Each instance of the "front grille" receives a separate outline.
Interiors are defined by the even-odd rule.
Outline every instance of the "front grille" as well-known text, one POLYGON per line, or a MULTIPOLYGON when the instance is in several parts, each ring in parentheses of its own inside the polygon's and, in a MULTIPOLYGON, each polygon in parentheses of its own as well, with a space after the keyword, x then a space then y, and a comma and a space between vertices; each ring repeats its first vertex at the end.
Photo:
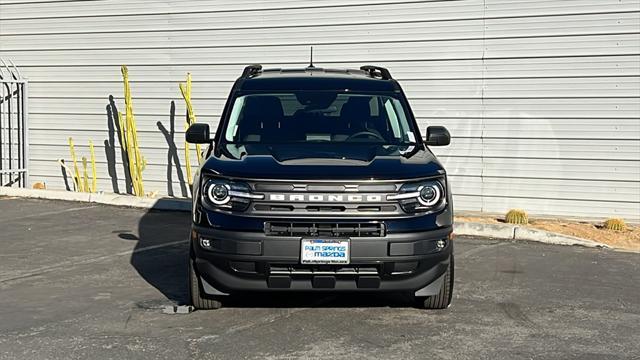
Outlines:
POLYGON ((327 205, 313 205, 297 204, 293 205, 279 204, 272 204, 256 203, 252 208, 252 214, 268 214, 273 213, 277 214, 284 213, 291 213, 291 215, 299 215, 302 213, 329 215, 336 213, 343 213, 349 215, 362 215, 367 213, 394 214, 400 214, 400 206, 395 204, 387 205, 339 205, 335 206, 327 205))
POLYGON ((264 226, 264 231, 267 236, 320 236, 343 237, 381 237, 385 236, 385 225, 382 223, 322 223, 300 222, 266 222, 264 226))
POLYGON ((254 193, 264 195, 263 199, 254 200, 248 210, 247 215, 259 216, 300 217, 308 216, 330 218, 337 215, 343 216, 360 217, 376 216, 376 218, 383 217, 402 216, 406 215, 397 200, 387 200, 387 196, 397 194, 402 183, 394 183, 349 182, 344 184, 328 182, 290 181, 277 182, 269 181, 248 181, 254 193))

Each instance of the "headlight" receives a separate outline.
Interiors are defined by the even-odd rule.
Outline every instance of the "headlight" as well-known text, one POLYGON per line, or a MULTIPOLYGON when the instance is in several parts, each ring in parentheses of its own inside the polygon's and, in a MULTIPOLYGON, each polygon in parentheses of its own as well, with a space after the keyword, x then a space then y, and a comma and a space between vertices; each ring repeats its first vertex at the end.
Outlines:
POLYGON ((436 204, 441 200, 441 196, 442 192, 439 183, 434 183, 430 184, 422 185, 418 187, 419 193, 418 200, 423 206, 430 207, 436 204))
POLYGON ((245 211, 248 207, 252 199, 263 199, 265 195, 259 194, 253 194, 249 186, 245 183, 232 181, 221 179, 212 178, 204 182, 202 194, 202 202, 205 207, 212 209, 223 209, 237 211, 245 211))
POLYGON ((403 210, 409 213, 436 211, 442 209, 446 203, 446 196, 445 192, 444 179, 440 180, 431 180, 415 183, 406 184, 402 186, 399 193, 387 196, 387 200, 398 200, 403 210))
POLYGON ((210 185, 208 188, 207 194, 211 202, 217 205, 223 205, 229 202, 231 198, 230 198, 229 194, 230 186, 227 184, 222 184, 218 183, 210 185))

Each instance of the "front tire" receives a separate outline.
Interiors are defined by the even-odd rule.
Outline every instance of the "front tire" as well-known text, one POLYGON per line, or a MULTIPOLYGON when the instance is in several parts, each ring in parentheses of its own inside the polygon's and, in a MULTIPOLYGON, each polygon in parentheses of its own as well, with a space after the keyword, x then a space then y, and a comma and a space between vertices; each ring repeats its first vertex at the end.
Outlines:
POLYGON ((453 291, 454 275, 454 257, 451 253, 449 264, 445 273, 441 288, 438 294, 425 298, 422 306, 426 309, 444 309, 448 308, 451 303, 453 291))
POLYGON ((192 304, 196 309, 207 310, 218 309, 222 306, 221 302, 213 297, 207 296, 202 289, 200 282, 193 264, 193 261, 190 257, 189 262, 189 281, 190 299, 192 304))

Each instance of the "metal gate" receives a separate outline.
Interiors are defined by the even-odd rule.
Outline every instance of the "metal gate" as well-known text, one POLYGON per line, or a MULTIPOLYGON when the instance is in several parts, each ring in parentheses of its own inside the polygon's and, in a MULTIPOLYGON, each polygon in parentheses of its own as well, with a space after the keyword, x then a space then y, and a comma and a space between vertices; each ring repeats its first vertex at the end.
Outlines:
POLYGON ((29 182, 28 175, 28 110, 27 106, 28 94, 28 82, 21 74, 18 68, 10 60, 8 65, 4 60, 0 58, 0 182, 0 186, 8 186, 27 187, 29 182))

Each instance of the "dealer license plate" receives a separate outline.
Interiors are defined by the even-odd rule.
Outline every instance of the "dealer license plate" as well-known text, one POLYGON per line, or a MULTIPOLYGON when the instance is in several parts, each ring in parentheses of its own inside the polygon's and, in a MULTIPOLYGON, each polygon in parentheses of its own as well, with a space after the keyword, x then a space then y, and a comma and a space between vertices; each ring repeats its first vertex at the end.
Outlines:
POLYGON ((350 258, 350 241, 347 239, 302 239, 301 248, 301 264, 349 264, 350 258))

